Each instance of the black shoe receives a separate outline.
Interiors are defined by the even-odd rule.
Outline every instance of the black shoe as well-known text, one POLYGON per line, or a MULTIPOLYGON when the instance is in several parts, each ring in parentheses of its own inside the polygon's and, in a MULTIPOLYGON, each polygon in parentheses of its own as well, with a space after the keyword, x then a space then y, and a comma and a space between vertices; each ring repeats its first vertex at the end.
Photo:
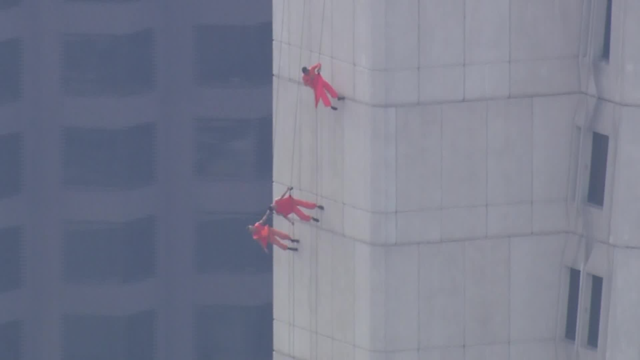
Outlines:
POLYGON ((316 207, 321 210, 325 210, 324 206, 322 205, 317 205, 316 207))
POLYGON ((290 241, 293 243, 298 243, 301 242, 297 239, 291 239, 290 241))
POLYGON ((339 109, 338 108, 334 106, 331 106, 331 109, 335 111, 339 109))
POLYGON ((317 223, 320 221, 318 218, 312 217, 312 220, 317 223))
POLYGON ((346 99, 345 98, 344 96, 338 96, 337 99, 338 101, 342 101, 346 99))
POLYGON ((289 247, 288 246, 287 250, 294 251, 296 251, 297 253, 298 249, 297 248, 289 247))

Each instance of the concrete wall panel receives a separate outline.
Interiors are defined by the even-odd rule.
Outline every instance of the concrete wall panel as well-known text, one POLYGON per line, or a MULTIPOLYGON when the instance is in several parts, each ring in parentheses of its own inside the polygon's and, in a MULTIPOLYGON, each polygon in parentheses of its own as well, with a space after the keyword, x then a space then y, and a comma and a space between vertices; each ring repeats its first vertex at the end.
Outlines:
POLYGON ((526 343, 520 343, 518 344, 512 343, 510 347, 510 360, 538 360, 542 359, 549 360, 563 360, 560 358, 556 358, 557 354, 555 341, 547 341, 543 342, 537 341, 538 342, 526 343))
POLYGON ((452 208, 442 209, 442 215, 441 236, 443 240, 477 239, 486 237, 487 233, 487 206, 476 206, 474 207, 452 208))
POLYGON ((511 0, 511 59, 515 61, 560 58, 577 58, 580 41, 580 26, 582 11, 582 0, 570 0, 559 2, 552 0, 544 0, 532 2, 525 0, 511 0))
MULTIPOLYGON (((332 337, 332 319, 332 311, 333 275, 333 234, 325 231, 320 230, 318 235, 316 247, 317 251, 317 259, 315 272, 317 277, 316 283, 317 285, 317 294, 315 314, 317 315, 316 328, 317 333, 328 337, 332 337)), ((318 340, 318 347, 320 347, 320 340, 318 340)))
MULTIPOLYGON (((465 342, 467 346, 497 343, 506 343, 509 339, 509 239, 495 239, 469 242, 465 243, 465 342)), ((475 359, 471 355, 477 353, 468 347, 467 354, 467 359, 475 359)), ((499 358, 503 355, 496 354, 489 359, 499 358)), ((479 354, 487 350, 477 350, 479 354)))
POLYGON ((613 244, 625 246, 640 246, 640 239, 638 235, 640 231, 640 208, 639 204, 640 200, 640 158, 640 119, 640 108, 623 108, 623 118, 618 135, 618 149, 616 158, 614 182, 613 186, 614 192, 611 197, 613 199, 612 210, 610 239, 613 244))
POLYGON ((465 0, 451 0, 447 1, 437 0, 419 0, 420 30, 420 67, 430 67, 448 65, 460 65, 464 63, 464 22, 465 0))
POLYGON ((465 360, 464 349, 463 347, 456 347, 452 348, 436 348, 420 349, 420 360, 465 360))
POLYGON ((460 101, 464 98, 465 76, 463 66, 455 65, 451 66, 423 67, 419 71, 419 99, 421 103, 442 102, 460 101))
POLYGON ((464 98, 467 100, 488 99, 505 98, 509 96, 510 92, 510 64, 507 62, 500 62, 498 63, 493 63, 477 65, 467 65, 464 69, 464 98))
POLYGON ((527 96, 558 95, 577 92, 580 87, 580 74, 574 58, 559 58, 561 59, 516 61, 511 62, 510 81, 510 92, 511 96, 527 96))
POLYGON ((441 185, 442 131, 441 106, 427 106, 425 107, 416 107, 398 108, 396 116, 397 150, 396 179, 397 191, 397 211, 418 210, 440 207, 441 203, 441 185))
POLYGON ((533 145, 534 152, 533 157, 533 201, 558 200, 566 199, 568 172, 570 166, 569 157, 572 126, 572 120, 577 109, 578 96, 560 96, 552 97, 533 98, 533 120, 534 124, 533 145))
POLYGON ((467 347, 465 349, 465 360, 509 360, 509 345, 505 344, 498 345, 479 345, 467 347))
POLYGON ((418 68, 419 64, 420 52, 419 36, 420 32, 419 25, 420 17, 419 4, 420 0, 396 0, 392 1, 386 1, 385 24, 386 64, 385 69, 390 70, 396 70, 418 68))
POLYGON ((442 133, 442 175, 443 187, 442 194, 443 206, 461 206, 484 205, 487 201, 487 165, 487 104, 483 102, 471 103, 451 104, 443 105, 442 122, 443 126, 442 133))
POLYGON ((355 323, 354 315, 355 311, 355 248, 353 241, 337 235, 332 238, 332 329, 333 339, 353 344, 354 343, 355 323))
POLYGON ((349 0, 345 1, 330 1, 332 5, 331 9, 332 17, 332 36, 331 34, 332 48, 331 53, 334 59, 346 62, 350 64, 354 64, 354 0, 349 0))
POLYGON ((562 265, 562 255, 564 244, 564 235, 551 235, 516 238, 512 238, 510 253, 511 259, 510 290, 511 307, 510 322, 510 341, 522 341, 547 339, 551 340, 555 338, 556 327, 561 274, 564 269, 562 265))
POLYGON ((501 205, 490 205, 487 209, 487 235, 490 237, 530 234, 532 231, 532 213, 533 209, 532 204, 501 205))
POLYGON ((420 343, 421 347, 445 347, 462 346, 464 342, 464 330, 465 322, 463 310, 464 306, 465 260, 465 245, 461 243, 450 243, 420 245, 420 343))
POLYGON ((492 62, 501 62, 509 60, 509 29, 510 25, 509 12, 509 6, 510 0, 466 0, 465 7, 465 64, 476 64, 492 62))
POLYGON ((355 65, 369 70, 382 70, 386 68, 386 42, 379 39, 385 39, 386 0, 355 0, 354 9, 354 39, 355 65))
POLYGON ((336 203, 342 203, 343 196, 344 172, 344 163, 345 159, 344 155, 344 122, 349 120, 344 118, 344 113, 338 114, 328 111, 318 111, 317 120, 318 138, 319 136, 318 149, 318 181, 319 195, 336 203))
POLYGON ((355 343, 360 349, 385 350, 385 336, 387 329, 385 325, 385 304, 386 296, 384 296, 385 288, 386 259, 383 247, 373 246, 357 242, 355 246, 356 277, 355 308, 355 343))
POLYGON ((385 316, 386 342, 385 349, 394 351, 417 349, 419 342, 419 319, 416 315, 419 311, 420 304, 419 289, 419 248, 417 244, 412 246, 390 247, 385 247, 385 316))
POLYGON ((398 212, 396 216, 396 238, 398 243, 436 242, 441 239, 442 210, 426 210, 424 211, 398 212))
POLYGON ((488 171, 488 204, 509 204, 527 202, 532 201, 532 144, 533 136, 532 103, 531 99, 517 99, 502 101, 493 101, 488 103, 488 171))

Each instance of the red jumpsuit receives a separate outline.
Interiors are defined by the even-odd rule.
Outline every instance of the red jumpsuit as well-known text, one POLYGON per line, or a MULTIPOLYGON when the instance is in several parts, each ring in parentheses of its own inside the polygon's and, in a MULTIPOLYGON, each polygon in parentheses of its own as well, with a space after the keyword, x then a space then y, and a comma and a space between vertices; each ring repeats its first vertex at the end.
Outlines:
POLYGON ((280 199, 275 200, 274 205, 274 211, 279 214, 286 218, 293 213, 299 218, 303 221, 309 222, 313 218, 305 213, 298 207, 302 207, 308 209, 313 209, 317 208, 317 204, 311 202, 295 199, 290 195, 280 199))
POLYGON ((262 224, 259 222, 254 224, 253 239, 259 242, 264 249, 266 249, 269 242, 283 250, 287 250, 289 247, 278 239, 287 240, 293 239, 287 234, 283 232, 278 230, 262 224))
POLYGON ((303 75, 303 81, 304 85, 309 87, 313 89, 315 94, 315 105, 317 109, 320 98, 322 100, 325 107, 330 107, 331 103, 326 93, 327 91, 332 98, 338 98, 338 94, 330 84, 323 78, 321 74, 317 73, 317 70, 320 66, 320 62, 310 67, 308 75, 303 75))

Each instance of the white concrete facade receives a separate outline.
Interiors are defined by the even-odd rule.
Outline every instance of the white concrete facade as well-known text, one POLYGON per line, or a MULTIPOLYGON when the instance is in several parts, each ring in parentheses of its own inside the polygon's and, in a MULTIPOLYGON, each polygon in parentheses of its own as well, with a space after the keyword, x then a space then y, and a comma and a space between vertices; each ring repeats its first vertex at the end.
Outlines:
POLYGON ((286 185, 294 186, 296 195, 325 205, 320 224, 275 222, 276 227, 293 232, 301 241, 299 253, 276 252, 274 259, 274 360, 304 359, 377 360, 555 360, 583 359, 630 360, 640 357, 640 174, 640 43, 636 39, 640 25, 640 1, 612 0, 610 60, 601 60, 607 0, 274 0, 274 194, 281 193, 286 185), (314 108, 312 91, 300 84, 301 66, 321 61, 324 75, 348 99, 335 112, 321 106, 314 108), (609 136, 603 207, 587 204, 592 131, 609 136), (565 339, 570 268, 581 270, 576 342, 565 339), (603 278, 598 347, 588 346, 591 274, 603 278))

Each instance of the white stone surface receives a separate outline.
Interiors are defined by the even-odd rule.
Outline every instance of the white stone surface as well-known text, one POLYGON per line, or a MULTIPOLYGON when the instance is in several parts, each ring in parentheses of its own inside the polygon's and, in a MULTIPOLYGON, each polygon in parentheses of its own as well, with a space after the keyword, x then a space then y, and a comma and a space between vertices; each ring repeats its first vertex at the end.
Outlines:
POLYGON ((582 267, 585 249, 594 249, 586 268, 605 277, 600 350, 579 349, 582 359, 628 359, 640 355, 636 311, 630 308, 638 302, 633 275, 637 250, 609 246, 639 247, 637 217, 639 161, 637 109, 606 101, 637 103, 637 61, 640 47, 633 42, 640 5, 615 1, 612 49, 609 63, 587 58, 585 31, 593 29, 592 54, 598 56, 604 17, 602 3, 595 6, 594 23, 587 22, 586 0, 399 0, 295 1, 274 2, 274 11, 286 9, 282 47, 274 41, 274 98, 274 180, 274 190, 291 182, 305 195, 326 205, 319 225, 296 224, 296 233, 308 238, 297 254, 279 252, 274 255, 274 359, 443 360, 570 360, 574 346, 563 339, 569 266, 582 267), (586 196, 592 129, 610 136, 605 208, 586 208, 573 200, 577 192, 579 201, 586 196), (336 112, 313 104, 312 91, 299 87, 300 65, 322 60, 325 76, 347 99, 336 112), (583 127, 582 153, 573 141, 576 124, 583 127), (311 18, 295 17, 305 3, 311 18), (579 233, 599 242, 588 246, 579 233), (324 5, 329 14, 313 17, 324 5), (599 98, 586 100, 583 90, 599 98))

